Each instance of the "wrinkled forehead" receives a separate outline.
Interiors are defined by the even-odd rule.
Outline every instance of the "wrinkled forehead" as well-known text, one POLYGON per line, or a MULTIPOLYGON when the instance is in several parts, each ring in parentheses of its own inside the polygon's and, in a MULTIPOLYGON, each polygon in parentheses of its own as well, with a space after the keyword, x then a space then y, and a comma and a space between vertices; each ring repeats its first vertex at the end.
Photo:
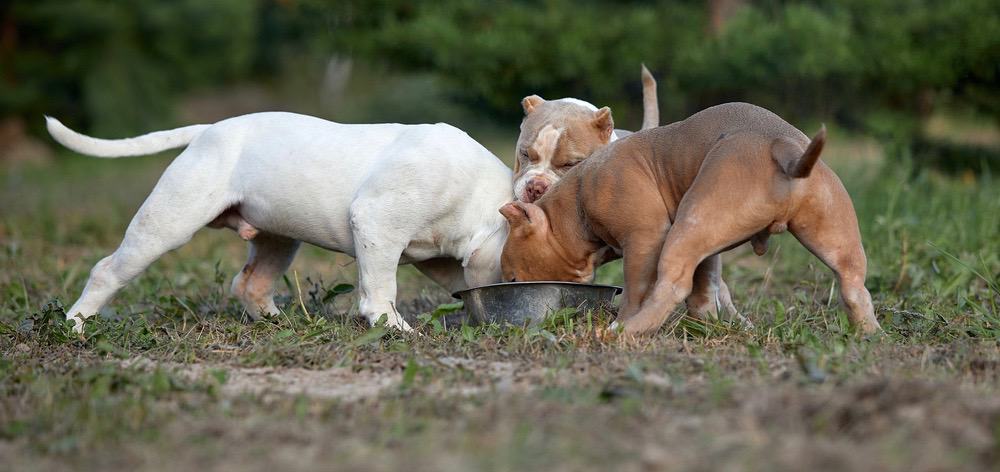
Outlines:
POLYGON ((528 147, 532 149, 544 160, 550 159, 553 154, 554 154, 565 128, 558 128, 550 124, 546 124, 537 134, 535 139, 528 147))
POLYGON ((525 116, 521 126, 521 131, 518 141, 518 147, 524 147, 530 145, 538 139, 544 130, 553 129, 559 129, 563 130, 574 128, 576 124, 589 122, 597 108, 588 102, 571 98, 563 98, 563 99, 547 101, 541 104, 531 113, 525 116))

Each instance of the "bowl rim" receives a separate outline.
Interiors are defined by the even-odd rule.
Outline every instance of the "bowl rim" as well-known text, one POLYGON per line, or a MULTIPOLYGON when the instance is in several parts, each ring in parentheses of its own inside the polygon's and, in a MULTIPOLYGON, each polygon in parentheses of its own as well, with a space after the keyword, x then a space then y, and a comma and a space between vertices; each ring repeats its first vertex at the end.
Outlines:
POLYGON ((611 288, 615 290, 615 295, 621 294, 623 290, 621 286, 601 284, 589 284, 565 281, 525 281, 521 282, 502 282, 478 286, 454 292, 451 294, 453 298, 464 300, 462 294, 481 289, 501 286, 516 285, 559 285, 598 288, 611 288))

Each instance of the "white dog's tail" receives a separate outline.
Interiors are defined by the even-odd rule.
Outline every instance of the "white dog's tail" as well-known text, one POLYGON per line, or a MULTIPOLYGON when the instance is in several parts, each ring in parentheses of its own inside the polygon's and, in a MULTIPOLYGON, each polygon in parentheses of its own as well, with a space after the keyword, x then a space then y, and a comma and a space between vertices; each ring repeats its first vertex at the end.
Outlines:
POLYGON ((643 120, 641 129, 644 130, 654 128, 659 126, 659 113, 657 93, 657 84, 655 79, 643 63, 641 70, 643 96, 643 120))
POLYGON ((94 138, 77 132, 70 129, 54 118, 46 116, 47 128, 51 136, 62 145, 76 152, 102 158, 111 158, 146 155, 160 152, 166 150, 186 146, 211 125, 194 125, 168 130, 154 132, 132 138, 116 139, 111 140, 94 138))

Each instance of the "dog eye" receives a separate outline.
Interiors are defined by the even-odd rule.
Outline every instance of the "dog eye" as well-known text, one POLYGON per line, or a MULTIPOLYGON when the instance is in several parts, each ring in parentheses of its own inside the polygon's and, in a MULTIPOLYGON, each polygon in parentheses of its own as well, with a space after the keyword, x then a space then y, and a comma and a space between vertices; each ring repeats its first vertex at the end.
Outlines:
POLYGON ((516 277, 512 277, 510 280, 510 282, 516 282, 516 277))
POLYGON ((572 162, 568 162, 562 165, 564 166, 561 167, 566 168, 570 168, 574 166, 579 163, 579 161, 576 161, 572 162))

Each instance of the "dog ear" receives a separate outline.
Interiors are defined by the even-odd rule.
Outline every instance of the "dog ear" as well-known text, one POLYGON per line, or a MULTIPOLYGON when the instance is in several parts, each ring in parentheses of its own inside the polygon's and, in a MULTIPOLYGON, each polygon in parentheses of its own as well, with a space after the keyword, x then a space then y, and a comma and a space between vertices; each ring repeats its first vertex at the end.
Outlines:
POLYGON ((507 220, 511 228, 519 227, 525 224, 530 224, 530 219, 527 211, 523 206, 518 205, 519 201, 513 201, 502 206, 499 211, 507 220))
POLYGON ((601 138, 605 143, 610 142, 611 134, 613 133, 614 125, 613 119, 611 115, 611 111, 609 107, 603 107, 595 112, 592 122, 593 126, 598 129, 601 138))
POLYGON ((521 104, 525 114, 526 115, 530 114, 535 108, 546 101, 538 95, 531 95, 522 99, 521 104))
POLYGON ((507 220, 510 225, 511 230, 518 229, 533 231, 537 226, 543 223, 545 219, 543 210, 535 204, 516 201, 508 203, 498 210, 507 220))

